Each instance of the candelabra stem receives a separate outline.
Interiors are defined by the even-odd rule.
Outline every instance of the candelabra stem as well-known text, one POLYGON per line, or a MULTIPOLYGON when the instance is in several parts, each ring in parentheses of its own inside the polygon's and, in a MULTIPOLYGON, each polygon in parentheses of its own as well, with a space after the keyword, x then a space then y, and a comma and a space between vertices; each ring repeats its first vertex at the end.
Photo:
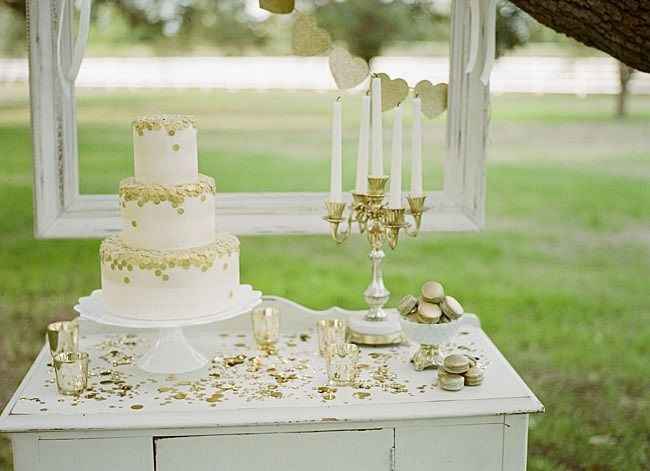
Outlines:
POLYGON ((374 248, 369 255, 372 265, 372 280, 369 286, 364 292, 364 297, 369 307, 368 313, 366 315, 366 320, 381 321, 386 318, 386 314, 383 308, 390 296, 390 292, 386 288, 383 281, 383 274, 381 264, 385 255, 383 250, 374 248))

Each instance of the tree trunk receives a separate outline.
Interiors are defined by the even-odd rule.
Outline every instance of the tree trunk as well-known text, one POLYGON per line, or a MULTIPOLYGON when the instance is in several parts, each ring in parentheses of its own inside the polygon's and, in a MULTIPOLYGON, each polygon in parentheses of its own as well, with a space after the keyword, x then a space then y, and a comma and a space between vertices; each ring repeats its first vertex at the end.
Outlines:
POLYGON ((510 0, 515 4, 531 15, 541 23, 557 31, 565 34, 589 46, 602 50, 635 69, 650 73, 650 0, 510 0))
POLYGON ((629 86, 629 82, 632 76, 634 69, 621 62, 618 63, 619 81, 620 88, 617 97, 616 117, 623 118, 626 114, 626 106, 629 86))

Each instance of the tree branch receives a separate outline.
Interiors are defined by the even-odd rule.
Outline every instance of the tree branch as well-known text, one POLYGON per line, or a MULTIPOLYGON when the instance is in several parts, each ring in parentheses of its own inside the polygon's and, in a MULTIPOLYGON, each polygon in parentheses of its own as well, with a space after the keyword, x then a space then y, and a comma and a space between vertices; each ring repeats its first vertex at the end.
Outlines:
POLYGON ((650 0, 510 0, 515 4, 543 24, 585 44, 605 52, 634 68, 646 72, 650 72, 650 0))

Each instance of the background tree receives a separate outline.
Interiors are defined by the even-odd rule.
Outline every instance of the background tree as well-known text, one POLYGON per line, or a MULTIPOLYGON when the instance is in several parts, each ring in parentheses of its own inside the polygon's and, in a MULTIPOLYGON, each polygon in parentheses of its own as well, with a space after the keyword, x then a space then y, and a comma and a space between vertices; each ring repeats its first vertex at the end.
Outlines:
POLYGON ((379 55, 384 48, 398 41, 431 40, 437 27, 445 31, 441 21, 442 17, 433 10, 432 0, 396 0, 389 2, 381 0, 353 0, 349 1, 327 0, 317 4, 315 11, 319 24, 330 32, 335 40, 344 41, 351 53, 368 61, 379 55))

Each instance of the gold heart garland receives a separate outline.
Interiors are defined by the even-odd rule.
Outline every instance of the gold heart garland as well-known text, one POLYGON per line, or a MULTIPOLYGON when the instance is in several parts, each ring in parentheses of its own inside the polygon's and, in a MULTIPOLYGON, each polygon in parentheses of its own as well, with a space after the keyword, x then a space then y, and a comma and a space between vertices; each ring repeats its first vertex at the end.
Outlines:
POLYGON ((422 80, 416 84, 414 91, 415 95, 420 97, 422 105, 422 113, 427 117, 432 119, 444 112, 447 108, 448 85, 445 83, 439 83, 434 86, 429 80, 422 80))
POLYGON ((286 14, 290 13, 294 10, 295 6, 295 0, 259 0, 259 4, 260 8, 268 11, 272 13, 281 14, 286 14))
POLYGON ((409 88, 407 82, 403 79, 400 78, 392 79, 385 73, 379 73, 375 76, 381 79, 381 84, 382 113, 383 112, 390 110, 396 107, 406 99, 409 92, 409 88))
POLYGON ((309 15, 299 14, 295 21, 293 33, 293 53, 300 56, 312 56, 317 55, 326 51, 330 48, 331 42, 329 33, 325 30, 318 27, 315 17, 309 15))
POLYGON ((369 68, 367 63, 362 58, 353 56, 345 49, 341 47, 335 47, 331 52, 329 58, 329 67, 336 84, 339 89, 350 89, 362 83, 367 77, 369 73, 369 68))

